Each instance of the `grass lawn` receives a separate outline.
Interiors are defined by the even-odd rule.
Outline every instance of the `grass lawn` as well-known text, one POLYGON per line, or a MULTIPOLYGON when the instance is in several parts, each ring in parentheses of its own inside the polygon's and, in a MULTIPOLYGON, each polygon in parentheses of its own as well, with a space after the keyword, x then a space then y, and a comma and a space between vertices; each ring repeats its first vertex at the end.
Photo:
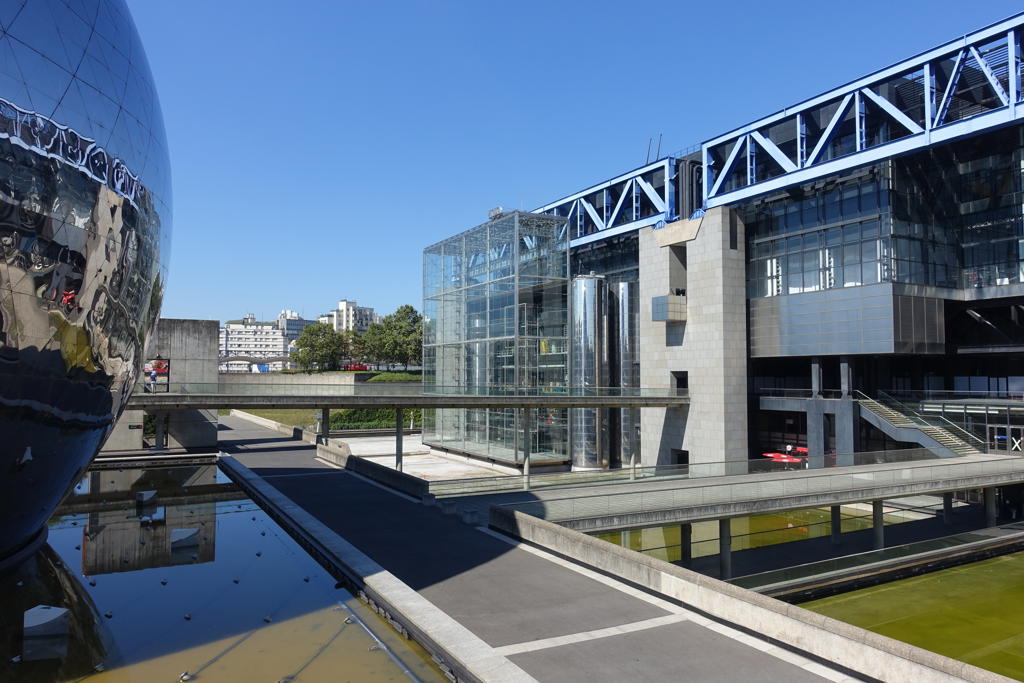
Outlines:
POLYGON ((421 374, 417 372, 390 371, 392 372, 382 372, 368 379, 367 382, 408 382, 413 381, 417 382, 422 379, 421 374))
POLYGON ((315 425, 319 411, 315 409, 251 409, 244 412, 292 426, 303 427, 315 425))

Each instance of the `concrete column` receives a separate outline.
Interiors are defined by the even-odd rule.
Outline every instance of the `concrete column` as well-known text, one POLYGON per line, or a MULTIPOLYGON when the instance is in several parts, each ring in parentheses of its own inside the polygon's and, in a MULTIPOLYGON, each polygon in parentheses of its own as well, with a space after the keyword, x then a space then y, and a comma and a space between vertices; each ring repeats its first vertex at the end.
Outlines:
POLYGON ((520 421, 524 427, 523 454, 524 459, 523 464, 523 490, 529 490, 530 486, 530 456, 531 452, 530 433, 530 420, 533 409, 521 408, 522 418, 520 421))
POLYGON ((686 566, 690 565, 692 561, 692 526, 690 523, 680 524, 681 562, 686 566))
POLYGON ((157 412, 154 417, 155 419, 155 425, 154 448, 161 450, 166 449, 166 433, 165 426, 167 419, 167 414, 164 412, 157 412))
POLYGON ((841 527, 841 506, 837 505, 833 505, 830 509, 830 519, 831 541, 834 544, 839 544, 842 532, 841 527))
POLYGON ((403 467, 403 430, 404 424, 402 408, 396 408, 396 431, 395 435, 396 447, 396 471, 402 471, 403 467))
POLYGON ((520 443, 519 432, 520 422, 521 424, 520 416, 521 410, 513 409, 513 416, 514 420, 513 427, 513 462, 517 465, 519 461, 520 443))
POLYGON ((330 430, 330 408, 321 408, 320 434, 319 435, 322 443, 326 444, 329 442, 330 430))
POLYGON ((720 551, 719 555, 720 567, 719 579, 726 580, 730 579, 732 575, 731 556, 731 519, 719 519, 719 535, 720 551))
POLYGON ((824 416, 822 401, 818 399, 813 399, 807 402, 808 408, 806 412, 807 428, 808 468, 824 468, 825 437, 824 416))
POLYGON ((848 396, 839 402, 836 414, 836 437, 837 465, 846 466, 854 464, 852 454, 857 452, 857 431, 859 416, 859 405, 848 396))
POLYGON ((943 519, 945 525, 952 525, 953 499, 953 492, 945 492, 943 495, 943 519))
POLYGON ((996 497, 995 495, 996 491, 995 487, 988 487, 983 489, 986 523, 987 528, 996 526, 998 522, 997 515, 996 497))
POLYGON ((872 503, 872 512, 874 539, 874 549, 881 549, 885 547, 884 530, 884 524, 883 505, 884 501, 875 499, 872 503))
POLYGON ((811 361, 811 381, 812 397, 816 397, 820 396, 821 388, 821 383, 822 377, 820 359, 817 357, 813 357, 811 361))
POLYGON ((840 376, 841 392, 844 397, 850 394, 852 390, 852 364, 850 360, 847 356, 840 356, 840 376))

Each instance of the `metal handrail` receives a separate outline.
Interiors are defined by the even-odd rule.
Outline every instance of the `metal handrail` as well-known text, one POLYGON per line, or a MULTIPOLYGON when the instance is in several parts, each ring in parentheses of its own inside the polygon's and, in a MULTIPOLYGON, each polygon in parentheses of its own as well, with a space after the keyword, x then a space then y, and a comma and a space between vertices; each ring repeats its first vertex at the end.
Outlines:
POLYGON ((879 390, 879 402, 899 412, 912 421, 920 425, 936 427, 948 431, 971 447, 984 451, 986 450, 984 441, 976 436, 968 432, 943 416, 931 416, 925 417, 902 402, 885 392, 879 390), (937 419, 946 424, 934 424, 937 419))

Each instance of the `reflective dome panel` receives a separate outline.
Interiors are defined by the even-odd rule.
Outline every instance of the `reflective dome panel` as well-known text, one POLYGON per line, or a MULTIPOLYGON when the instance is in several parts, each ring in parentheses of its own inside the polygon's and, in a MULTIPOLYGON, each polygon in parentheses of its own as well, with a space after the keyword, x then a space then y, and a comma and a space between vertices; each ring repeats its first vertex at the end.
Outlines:
POLYGON ((165 285, 171 222, 170 170, 160 106, 143 49, 124 0, 8 0, 0 5, 0 435, 0 559, 13 553, 40 534, 50 514, 99 449, 123 407, 139 372, 146 340, 156 321, 165 285))

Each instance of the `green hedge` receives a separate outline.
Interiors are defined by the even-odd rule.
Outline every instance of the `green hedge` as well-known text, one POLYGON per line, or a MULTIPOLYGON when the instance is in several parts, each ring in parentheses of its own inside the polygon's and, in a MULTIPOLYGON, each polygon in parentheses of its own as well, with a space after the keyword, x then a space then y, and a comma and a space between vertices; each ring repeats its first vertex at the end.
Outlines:
MULTIPOLYGON (((331 410, 330 425, 331 429, 391 429, 395 427, 396 414, 394 409, 353 408, 355 409, 331 410)), ((422 427, 422 418, 420 409, 406 409, 403 415, 403 424, 408 427, 411 420, 416 427, 422 427)))

